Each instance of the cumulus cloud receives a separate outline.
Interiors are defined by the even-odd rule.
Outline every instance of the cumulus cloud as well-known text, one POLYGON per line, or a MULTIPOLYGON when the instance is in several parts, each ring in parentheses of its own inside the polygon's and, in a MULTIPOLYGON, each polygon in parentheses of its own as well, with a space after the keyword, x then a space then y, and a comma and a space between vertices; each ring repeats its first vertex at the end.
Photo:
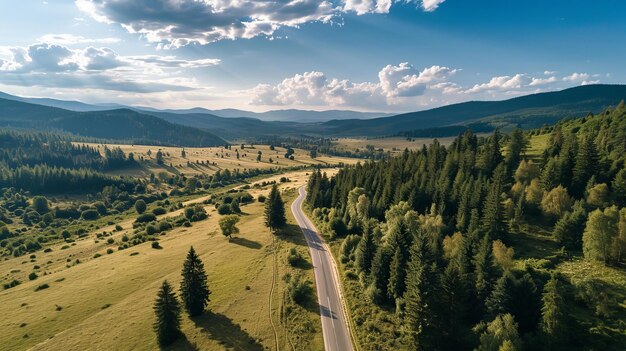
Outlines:
POLYGON ((563 81, 576 82, 581 82, 587 80, 591 77, 591 75, 587 73, 576 73, 576 72, 563 78, 563 81))
MULTIPOLYGON (((383 110, 409 110, 417 108, 432 107, 474 99, 491 99, 499 97, 509 97, 568 87, 564 82, 572 80, 572 75, 562 77, 541 75, 536 77, 523 73, 493 77, 484 83, 478 83, 468 87, 464 87, 451 80, 459 70, 436 65, 420 70, 406 62, 395 65, 387 65, 378 72, 378 81, 354 83, 348 80, 329 78, 322 72, 314 71, 292 76, 275 85, 261 84, 246 92, 252 97, 251 105, 350 107, 383 110)), ((586 77, 593 77, 597 75, 585 74, 576 74, 576 80, 583 84, 594 84, 600 81, 580 80, 586 77)))
POLYGON ((434 11, 438 8, 440 4, 444 2, 446 0, 423 0, 422 3, 422 7, 425 11, 430 12, 434 11))
POLYGON ((490 82, 475 85, 466 92, 473 93, 477 93, 486 91, 501 90, 506 90, 517 89, 521 88, 527 84, 532 81, 527 75, 523 74, 517 74, 513 76, 499 76, 491 78, 490 82))
POLYGON ((248 39, 260 36, 271 36, 281 27, 297 27, 303 24, 314 22, 330 23, 348 11, 360 15, 371 13, 389 13, 392 3, 399 2, 420 4, 424 11, 433 11, 445 0, 281 0, 114 0, 75 0, 77 7, 98 21, 110 24, 119 24, 129 32, 143 35, 148 41, 158 43, 164 48, 179 47, 193 43, 206 44, 221 40, 248 39))
POLYGON ((444 81, 458 70, 437 66, 428 67, 420 71, 408 63, 404 62, 396 66, 392 65, 387 65, 380 70, 378 76, 379 82, 362 82, 356 83, 335 78, 329 79, 324 73, 315 71, 298 74, 285 79, 277 85, 259 84, 251 91, 253 98, 251 103, 258 105, 308 105, 321 106, 325 105, 340 106, 371 106, 392 105, 400 103, 407 99, 424 95, 429 90, 437 90, 443 93, 450 93, 455 91, 457 85, 444 81))
POLYGON ((183 68, 188 69, 212 66, 220 63, 219 59, 184 60, 173 56, 147 55, 139 56, 123 56, 106 47, 90 47, 75 49, 58 44, 44 43, 38 43, 25 47, 0 47, 0 73, 0 82, 8 85, 57 87, 80 87, 109 90, 141 92, 163 91, 167 90, 176 91, 198 88, 194 80, 184 76, 174 77, 175 69, 183 68))

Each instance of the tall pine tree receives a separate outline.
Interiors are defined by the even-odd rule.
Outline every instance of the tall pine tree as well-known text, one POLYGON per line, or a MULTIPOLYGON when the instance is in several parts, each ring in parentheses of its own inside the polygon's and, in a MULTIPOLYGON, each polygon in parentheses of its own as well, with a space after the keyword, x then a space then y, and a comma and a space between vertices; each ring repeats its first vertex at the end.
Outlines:
POLYGON ((202 314, 209 301, 210 291, 208 287, 207 276, 205 272, 204 266, 198 255, 196 253, 192 246, 183 265, 181 286, 180 289, 182 299, 186 310, 190 316, 196 316, 202 314))
POLYGON ((158 345, 164 346, 172 344, 175 340, 179 338, 181 334, 180 329, 180 324, 181 320, 180 315, 181 310, 180 309, 179 303, 171 286, 167 281, 164 281, 158 292, 156 301, 153 308, 155 312, 156 319, 153 325, 154 330, 157 336, 158 345))
POLYGON ((286 224, 285 210, 283 201, 279 191, 277 185, 273 185, 269 195, 266 201, 265 214, 265 224, 271 231, 275 232, 286 224))

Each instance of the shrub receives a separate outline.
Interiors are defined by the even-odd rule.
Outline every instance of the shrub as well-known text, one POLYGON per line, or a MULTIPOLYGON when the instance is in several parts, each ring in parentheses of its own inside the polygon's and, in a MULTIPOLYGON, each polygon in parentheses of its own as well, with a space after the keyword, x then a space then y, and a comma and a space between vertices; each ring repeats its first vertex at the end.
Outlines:
POLYGON ((294 247, 289 250, 289 254, 287 258, 289 264, 293 267, 303 267, 307 262, 306 260, 296 248, 294 247))
POLYGON ((258 199, 259 202, 264 203, 266 199, 266 196, 262 195, 259 195, 257 199, 258 199))
POLYGON ((101 216, 100 215, 97 210, 93 209, 87 209, 81 213, 81 218, 84 220, 95 220, 99 218, 101 216))
POLYGON ((94 259, 97 258, 101 257, 101 254, 97 253, 96 254, 95 253, 93 257, 94 259))
POLYGON ((45 283, 40 285, 34 290, 36 291, 45 290, 43 289, 48 289, 50 287, 49 284, 45 283))
POLYGON ((158 241, 152 241, 151 246, 154 249, 162 249, 162 248, 159 243, 158 241))
POLYGON ((28 276, 28 279, 32 281, 33 280, 37 279, 38 277, 38 276, 35 272, 31 272, 28 276))
POLYGON ((143 214, 146 210, 147 206, 144 200, 140 199, 136 201, 134 205, 135 209, 138 214, 143 214))
POLYGON ((108 248, 106 252, 107 254, 111 254, 115 251, 113 249, 109 248, 108 248))
POLYGON ((112 244, 116 241, 112 238, 108 238, 107 241, 108 244, 112 244))
POLYGON ((162 221, 158 223, 158 226, 159 232, 163 232, 171 229, 172 227, 172 226, 169 222, 165 221, 162 221))
POLYGON ((301 278, 300 276, 296 276, 296 277, 290 280, 288 287, 288 291, 290 298, 291 296, 292 301, 300 305, 305 305, 311 301, 313 295, 313 291, 312 284, 309 280, 301 278))
POLYGON ((159 216, 157 215, 162 215, 167 213, 166 209, 165 209, 162 207, 157 207, 152 210, 152 212, 153 214, 159 216))
POLYGON ((140 215, 139 215, 135 221, 135 223, 144 223, 151 222, 156 220, 156 216, 154 214, 150 213, 144 213, 140 215))
POLYGON ((124 228, 120 225, 118 223, 115 227, 115 230, 118 231, 122 231, 123 229, 124 228))
POLYGON ((232 213, 232 211, 231 207, 227 204, 222 204, 218 206, 217 210, 219 215, 227 215, 232 213))
POLYGON ((5 290, 8 289, 9 289, 18 285, 22 283, 14 278, 11 282, 4 284, 4 286, 3 286, 5 290))

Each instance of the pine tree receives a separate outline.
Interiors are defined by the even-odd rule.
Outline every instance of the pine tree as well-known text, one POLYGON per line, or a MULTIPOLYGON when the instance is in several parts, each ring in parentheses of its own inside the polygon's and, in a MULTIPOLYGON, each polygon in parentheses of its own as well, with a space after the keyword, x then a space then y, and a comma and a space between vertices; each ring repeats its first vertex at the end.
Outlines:
POLYGON ((376 253, 377 248, 373 237, 373 233, 370 224, 366 224, 364 228, 362 236, 357 246, 355 253, 355 264, 357 268, 358 272, 364 272, 365 274, 369 274, 372 265, 372 261, 376 253))
MULTIPOLYGON (((492 264, 493 260, 492 251, 492 245, 491 241, 487 235, 484 235, 479 245, 478 250, 474 258, 474 272, 476 297, 479 301, 477 308, 482 309, 485 305, 487 298, 491 293, 493 283, 496 273, 492 264)), ((481 315, 484 311, 478 311, 481 315)))
POLYGON ((181 320, 180 315, 180 308, 179 303, 172 288, 168 282, 164 281, 159 291, 153 308, 156 316, 156 320, 153 326, 159 345, 164 346, 172 344, 175 340, 179 338, 181 334, 180 329, 180 324, 181 320))
POLYGON ((400 248, 396 248, 395 252, 390 264, 390 275, 387 289, 390 299, 396 299, 400 298, 404 294, 405 286, 405 277, 406 269, 404 264, 404 260, 400 248))
POLYGON ((571 192, 578 197, 582 195, 588 182, 597 172, 596 172, 598 165, 598 157, 596 147, 593 139, 589 136, 585 136, 580 145, 575 160, 575 165, 573 169, 573 176, 571 192))
POLYGON ((553 232, 553 236, 556 241, 568 249, 578 251, 582 249, 582 238, 587 218, 586 212, 580 203, 578 201, 574 207, 573 211, 565 213, 556 223, 553 232))
POLYGON ((545 284, 542 299, 543 305, 541 309, 541 331, 549 345, 555 347, 559 347, 567 338, 567 325, 565 307, 565 301, 563 300, 560 282, 556 274, 552 274, 550 280, 545 284))
POLYGON ((508 174, 512 175, 518 167, 521 161, 523 155, 527 148, 528 142, 524 133, 522 129, 516 128, 510 135, 509 142, 507 146, 508 150, 505 158, 505 162, 507 165, 508 174))
POLYGON ((209 301, 209 296, 211 293, 208 287, 207 276, 205 272, 204 266, 198 255, 196 253, 192 246, 183 265, 181 286, 180 289, 182 299, 186 310, 190 316, 197 316, 202 314, 209 301))
POLYGON ((279 191, 277 185, 273 185, 271 190, 269 196, 266 201, 265 212, 265 223, 267 227, 269 227, 271 231, 275 232, 286 224, 285 210, 283 201, 279 191))
POLYGON ((487 197, 485 200, 483 217, 482 220, 482 230, 489 235, 491 239, 496 239, 501 238, 504 233, 505 223, 505 216, 503 206, 501 200, 501 195, 503 190, 505 174, 504 164, 500 164, 496 169, 494 173, 487 197))
POLYGON ((493 318, 499 314, 512 313, 513 300, 514 278, 510 272, 505 272, 497 281, 491 294, 485 302, 488 318, 493 318))
POLYGON ((388 296, 388 291, 387 289, 389 281, 390 271, 390 263, 392 254, 386 245, 380 245, 373 258, 370 273, 370 278, 372 287, 375 288, 375 293, 372 297, 375 303, 381 304, 389 303, 388 296))
POLYGON ((427 245, 426 238, 422 237, 416 239, 411 249, 411 257, 407 268, 406 283, 406 290, 404 295, 405 307, 404 321, 409 335, 411 350, 428 350, 439 349, 442 338, 442 331, 440 327, 440 311, 437 307, 440 302, 437 292, 439 288, 438 270, 437 265, 427 245))

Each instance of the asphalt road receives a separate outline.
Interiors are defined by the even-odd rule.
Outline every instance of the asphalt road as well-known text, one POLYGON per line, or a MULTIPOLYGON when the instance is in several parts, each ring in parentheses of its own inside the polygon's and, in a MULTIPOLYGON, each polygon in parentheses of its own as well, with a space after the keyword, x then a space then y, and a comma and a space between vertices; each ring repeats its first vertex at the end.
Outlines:
POLYGON ((302 209, 302 204, 306 196, 306 192, 304 188, 299 188, 299 196, 292 204, 291 209, 298 224, 303 232, 309 247, 314 269, 324 342, 326 351, 354 351, 339 292, 340 286, 336 268, 333 263, 332 254, 320 235, 302 209))

